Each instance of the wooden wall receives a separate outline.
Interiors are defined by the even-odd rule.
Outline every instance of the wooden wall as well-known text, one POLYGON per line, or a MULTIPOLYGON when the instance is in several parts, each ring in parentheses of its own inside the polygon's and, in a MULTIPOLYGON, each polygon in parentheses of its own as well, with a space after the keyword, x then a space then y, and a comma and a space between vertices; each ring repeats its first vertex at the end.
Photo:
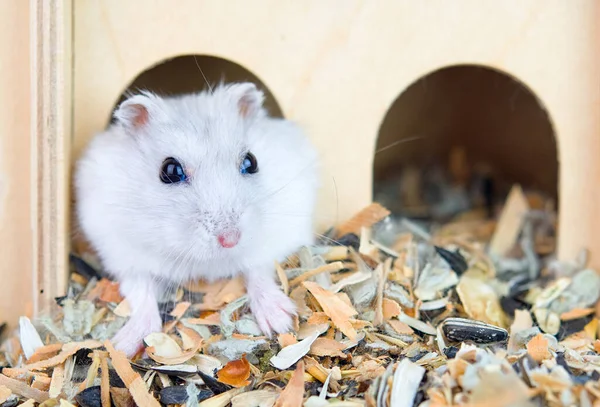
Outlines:
MULTIPOLYGON (((373 3, 356 0, 285 2, 270 0, 255 1, 250 8, 242 1, 231 1, 226 12, 221 3, 179 0, 175 9, 168 0, 104 0, 100 2, 74 2, 74 82, 73 160, 94 133, 102 129, 123 90, 142 72, 167 59, 182 55, 211 55, 234 61, 259 77, 273 93, 285 117, 298 121, 308 132, 321 152, 323 181, 317 219, 319 229, 350 216, 371 201, 375 151, 380 128, 389 109, 400 94, 425 75, 445 67, 463 64, 480 65, 496 69, 524 83, 545 107, 558 142, 558 186, 560 214, 559 256, 566 259, 573 258, 583 246, 592 250, 591 264, 600 267, 600 242, 597 238, 600 222, 600 190, 590 180, 600 179, 600 148, 598 102, 600 95, 598 21, 600 6, 596 0, 565 0, 503 1, 459 0, 450 4, 442 0, 422 2, 385 0, 373 3)), ((556 176, 555 172, 550 177, 533 179, 536 184, 549 185, 556 176)), ((542 157, 556 155, 551 142, 542 157)), ((501 157, 509 169, 512 158, 501 157)), ((540 166, 522 171, 537 171, 540 166)))
POLYGON ((30 148, 31 142, 30 95, 31 91, 30 74, 30 28, 29 21, 30 1, 4 0, 0 2, 0 104, 0 188, 0 321, 17 322, 18 315, 25 314, 30 315, 33 309, 33 268, 32 201, 30 148))

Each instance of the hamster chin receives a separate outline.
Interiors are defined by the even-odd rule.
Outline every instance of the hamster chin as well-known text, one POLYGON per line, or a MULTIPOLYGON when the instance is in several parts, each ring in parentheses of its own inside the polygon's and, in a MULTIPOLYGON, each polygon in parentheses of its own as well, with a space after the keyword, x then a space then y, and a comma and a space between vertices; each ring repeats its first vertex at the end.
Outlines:
POLYGON ((156 297, 168 287, 192 280, 205 279, 210 281, 240 275, 244 276, 251 311, 265 335, 289 332, 296 308, 275 282, 274 261, 283 259, 301 247, 313 243, 313 215, 319 179, 317 153, 299 127, 287 120, 270 118, 262 107, 263 95, 252 83, 238 83, 218 87, 209 92, 165 98, 146 92, 126 99, 114 113, 116 121, 110 128, 94 137, 78 162, 75 174, 76 210, 81 229, 99 255, 104 266, 120 283, 121 290, 132 309, 131 317, 115 338, 116 346, 130 355, 138 351, 143 338, 161 327, 156 297))

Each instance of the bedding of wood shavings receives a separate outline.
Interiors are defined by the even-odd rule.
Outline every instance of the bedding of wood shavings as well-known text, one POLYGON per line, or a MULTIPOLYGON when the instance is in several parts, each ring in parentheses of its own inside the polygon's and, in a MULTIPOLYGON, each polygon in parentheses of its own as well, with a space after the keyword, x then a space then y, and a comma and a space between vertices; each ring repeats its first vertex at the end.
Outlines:
POLYGON ((553 260, 555 225, 554 214, 533 207, 535 203, 516 186, 511 192, 497 221, 474 217, 429 230, 406 220, 394 221, 384 207, 375 203, 330 231, 318 246, 302 249, 283 264, 275 265, 282 288, 297 305, 299 314, 294 331, 269 340, 262 335, 247 307, 242 280, 236 279, 209 285, 199 283, 180 288, 161 303, 164 320, 164 331, 147 336, 145 353, 130 361, 107 341, 127 319, 128 307, 119 294, 118 287, 80 257, 72 257, 74 270, 67 295, 57 299, 56 310, 34 321, 21 318, 20 333, 6 340, 1 350, 0 407, 19 405, 106 407, 181 405, 210 407, 325 406, 600 406, 600 348, 597 300, 600 294, 600 275, 586 267, 586 254, 564 263, 553 260))

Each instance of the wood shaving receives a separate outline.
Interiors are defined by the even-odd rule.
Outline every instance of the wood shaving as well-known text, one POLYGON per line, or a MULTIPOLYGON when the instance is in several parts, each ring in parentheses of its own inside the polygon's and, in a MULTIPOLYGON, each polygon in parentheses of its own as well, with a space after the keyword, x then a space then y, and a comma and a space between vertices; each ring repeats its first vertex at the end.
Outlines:
POLYGON ((335 294, 321 287, 317 284, 312 282, 303 282, 304 285, 318 301, 324 312, 331 320, 336 327, 343 333, 351 339, 355 339, 357 334, 351 323, 349 322, 349 318, 357 314, 357 311, 335 294))
POLYGON ((390 215, 390 211, 378 203, 372 203, 358 213, 353 217, 337 227, 337 233, 339 237, 350 233, 358 234, 362 228, 368 228, 390 215))
POLYGON ((302 403, 304 394, 304 362, 299 362, 290 379, 287 385, 280 395, 275 404, 275 407, 302 407, 302 403))
MULTIPOLYGON (((242 278, 211 282, 196 282, 179 288, 160 305, 164 328, 146 341, 143 351, 130 361, 108 341, 129 316, 128 303, 117 295, 118 285, 100 276, 88 279, 74 271, 66 298, 57 300, 59 310, 54 317, 23 321, 23 335, 6 337, 1 350, 0 400, 28 405, 88 407, 78 402, 85 399, 103 407, 158 406, 170 399, 177 405, 194 405, 203 407, 256 406, 320 407, 325 405, 382 407, 495 406, 600 406, 600 368, 599 305, 595 287, 600 283, 583 258, 558 262, 548 248, 557 223, 535 229, 520 189, 516 186, 500 219, 488 219, 478 211, 455 218, 445 227, 423 227, 413 222, 394 219, 382 205, 375 203, 340 225, 315 244, 274 265, 283 290, 296 305, 298 314, 291 332, 269 337, 254 328, 252 312, 247 306, 242 278), (66 330, 62 303, 74 310, 83 301, 86 321, 74 321, 86 330, 66 330)), ((546 206, 536 204, 538 218, 546 206)))
POLYGON ((26 398, 34 400, 36 402, 41 403, 49 399, 49 396, 47 392, 39 390, 29 386, 28 384, 19 380, 13 379, 6 376, 0 373, 0 386, 4 386, 10 390, 13 393, 26 398))
POLYGON ((529 354, 536 362, 541 363, 543 360, 548 359, 552 356, 549 349, 549 344, 548 340, 542 334, 538 334, 530 340, 527 344, 527 350, 529 354))

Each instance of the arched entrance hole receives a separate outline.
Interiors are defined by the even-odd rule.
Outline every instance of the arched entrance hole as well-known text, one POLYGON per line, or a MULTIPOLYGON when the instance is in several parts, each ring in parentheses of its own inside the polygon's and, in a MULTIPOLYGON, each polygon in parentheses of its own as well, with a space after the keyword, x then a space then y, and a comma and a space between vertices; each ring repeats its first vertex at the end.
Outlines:
POLYGON ((279 117, 283 116, 281 109, 272 93, 262 81, 254 74, 242 66, 227 59, 212 56, 200 55, 183 55, 166 60, 145 70, 134 79, 116 102, 115 107, 119 105, 129 94, 142 90, 150 90, 162 96, 169 96, 200 91, 208 89, 208 84, 213 86, 222 81, 227 83, 245 81, 254 82, 265 94, 265 107, 272 116, 279 117))
POLYGON ((477 208, 486 209, 489 216, 493 214, 497 204, 502 203, 512 185, 517 182, 526 190, 538 193, 557 204, 558 160, 556 140, 550 119, 540 102, 528 88, 507 74, 482 66, 462 65, 443 68, 421 78, 410 86, 393 102, 380 127, 374 162, 374 198, 391 209, 395 214, 431 220, 447 219, 464 211, 477 208))

